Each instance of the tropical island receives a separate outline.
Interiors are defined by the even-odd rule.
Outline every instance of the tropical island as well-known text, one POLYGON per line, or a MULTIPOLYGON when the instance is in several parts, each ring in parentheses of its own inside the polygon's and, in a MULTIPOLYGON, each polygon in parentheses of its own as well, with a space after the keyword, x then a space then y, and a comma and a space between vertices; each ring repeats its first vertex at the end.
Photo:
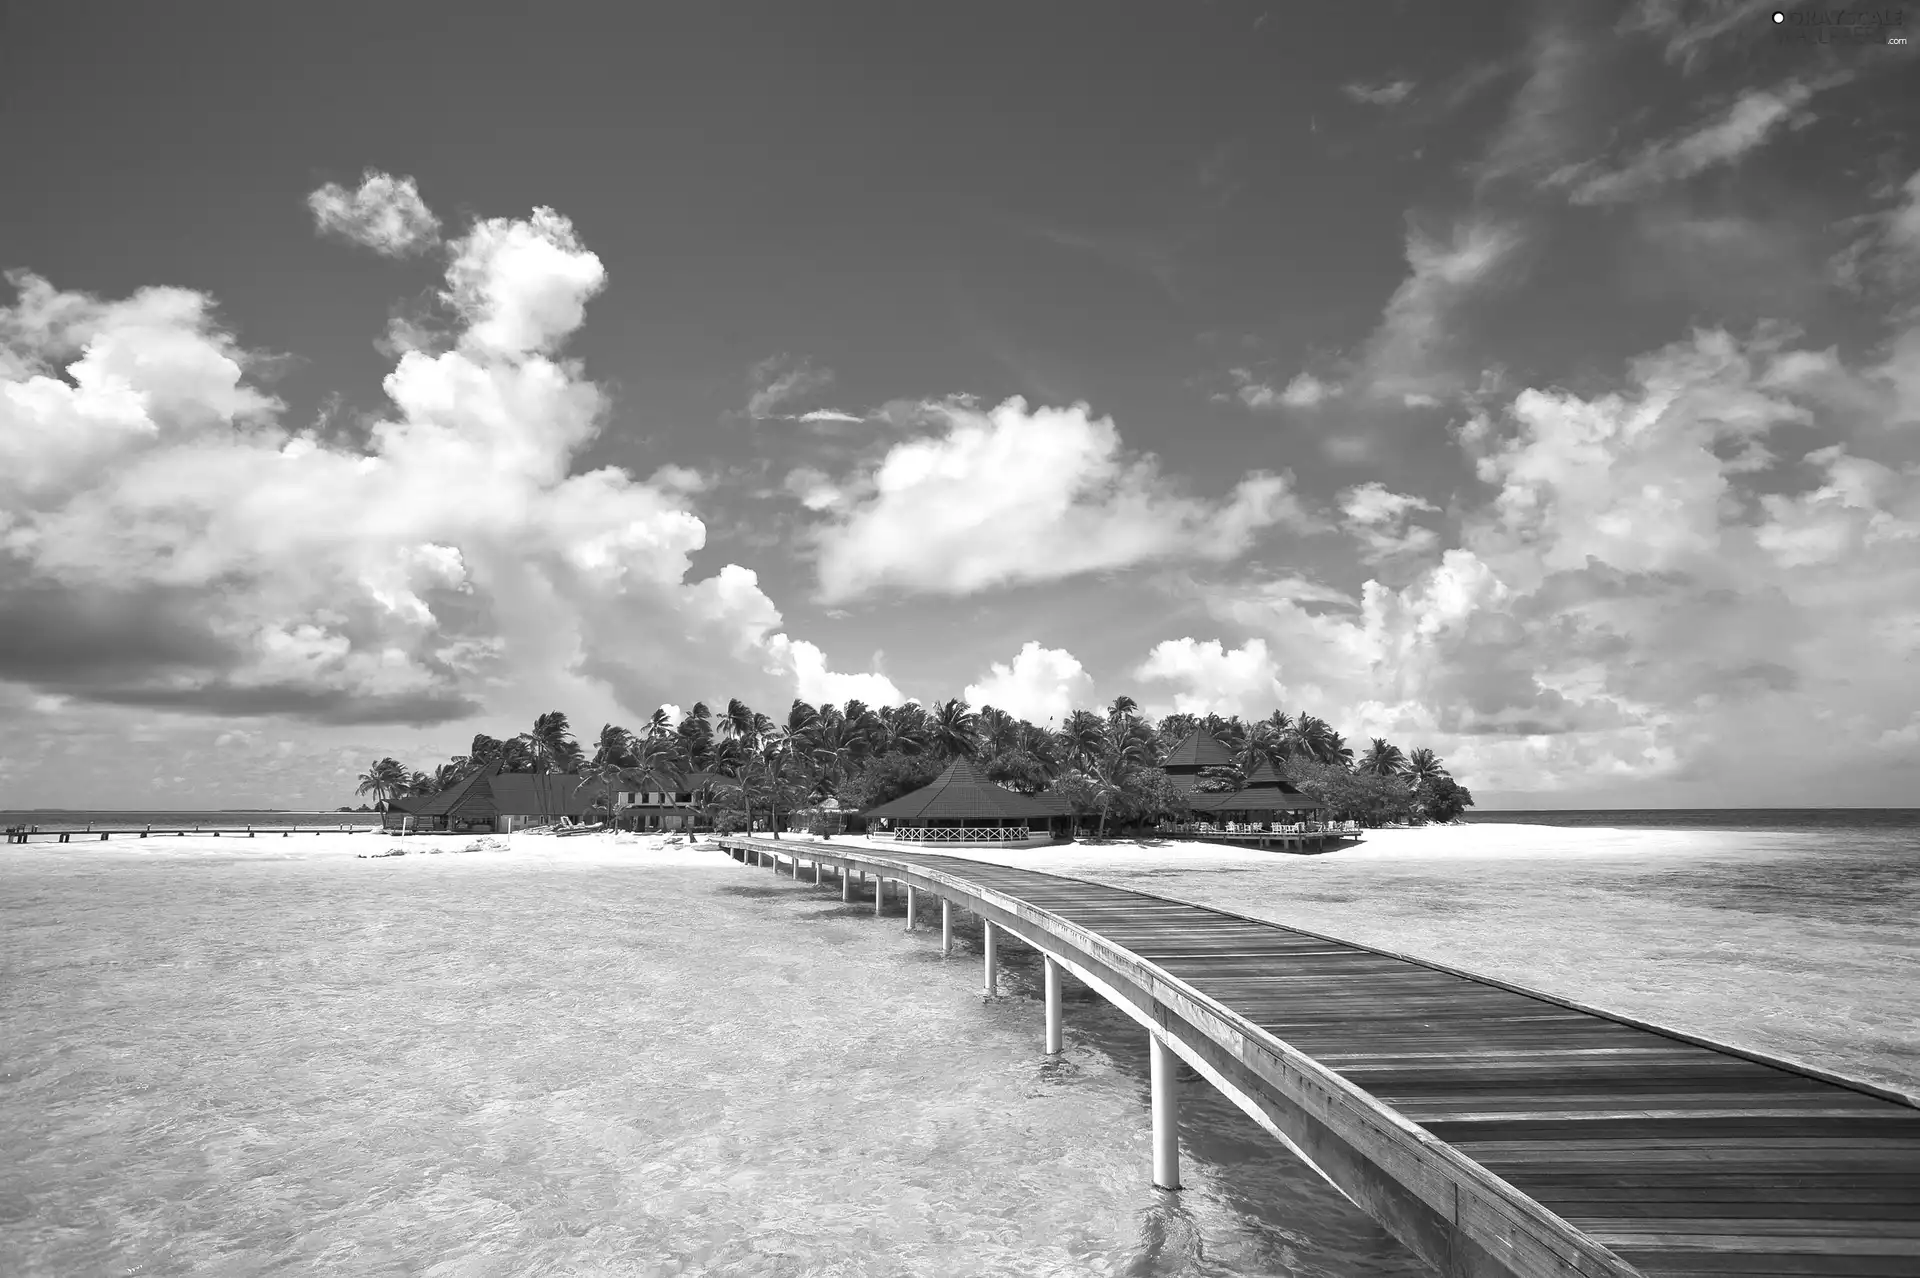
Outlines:
POLYGON ((1118 696, 1101 712, 1073 710, 1058 727, 1037 725, 989 705, 976 710, 960 699, 874 708, 858 700, 816 706, 797 698, 779 722, 734 698, 719 715, 699 702, 677 720, 662 707, 640 732, 606 723, 589 749, 577 740, 563 711, 542 713, 527 732, 501 738, 477 733, 468 751, 425 772, 382 757, 360 775, 357 794, 372 798, 394 828, 473 829, 495 814, 460 811, 455 792, 483 774, 510 792, 527 791, 538 810, 557 811, 556 795, 596 819, 625 828, 679 828, 720 832, 801 829, 818 834, 840 833, 848 820, 929 786, 958 760, 968 760, 970 772, 1019 795, 1043 797, 1076 828, 1093 835, 1184 827, 1199 813, 1232 807, 1231 796, 1263 785, 1296 796, 1323 819, 1373 827, 1455 822, 1474 799, 1429 748, 1404 749, 1378 736, 1359 754, 1319 716, 1280 711, 1250 723, 1232 715, 1171 713, 1157 720, 1142 715, 1132 697, 1118 696))

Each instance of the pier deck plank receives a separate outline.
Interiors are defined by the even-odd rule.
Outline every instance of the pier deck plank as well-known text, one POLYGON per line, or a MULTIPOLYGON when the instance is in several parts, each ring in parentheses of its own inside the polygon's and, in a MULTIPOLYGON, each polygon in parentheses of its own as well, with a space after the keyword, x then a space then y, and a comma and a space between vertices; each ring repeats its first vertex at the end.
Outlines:
POLYGON ((1391 955, 1124 889, 906 848, 875 849, 874 854, 963 878, 1036 906, 1126 948, 1326 1066, 1551 1210, 1651 1278, 1831 1276, 1874 1278, 1920 1275, 1920 1110, 1893 1100, 1391 955))

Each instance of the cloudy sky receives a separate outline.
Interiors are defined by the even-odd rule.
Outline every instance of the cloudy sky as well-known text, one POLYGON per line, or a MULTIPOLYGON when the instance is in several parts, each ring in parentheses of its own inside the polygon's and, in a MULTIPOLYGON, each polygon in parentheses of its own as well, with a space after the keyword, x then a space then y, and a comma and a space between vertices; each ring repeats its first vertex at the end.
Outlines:
POLYGON ((1920 49, 1824 30, 1753 4, 1102 4, 595 6, 354 5, 12 6, 0 50, 0 268, 0 805, 336 805, 376 752, 424 767, 559 707, 585 736, 668 703, 968 697, 1042 720, 1128 692, 1150 711, 1317 712, 1346 734, 1434 747, 1487 806, 1910 805, 1920 787, 1920 49))

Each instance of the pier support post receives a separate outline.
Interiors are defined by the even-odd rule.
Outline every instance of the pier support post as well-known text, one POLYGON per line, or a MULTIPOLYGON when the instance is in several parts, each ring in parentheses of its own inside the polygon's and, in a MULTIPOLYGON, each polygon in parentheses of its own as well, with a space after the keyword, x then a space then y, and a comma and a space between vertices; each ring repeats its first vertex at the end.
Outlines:
POLYGON ((1152 1106, 1153 1184, 1157 1189, 1179 1190, 1177 1056, 1158 1035, 1150 1035, 1150 1082, 1152 1106))
POLYGON ((874 882, 874 910, 876 918, 880 916, 883 909, 886 892, 886 880, 876 875, 874 882))
POLYGON ((910 932, 915 930, 915 919, 918 903, 918 890, 909 884, 906 890, 906 930, 910 932))
POLYGON ((951 954, 953 946, 953 935, 952 902, 944 897, 941 901, 941 929, 942 933, 941 950, 943 957, 951 954))
POLYGON ((841 898, 843 902, 850 903, 853 899, 853 872, 850 867, 842 867, 840 872, 841 888, 841 898))
POLYGON ((988 997, 996 997, 998 992, 997 987, 997 928, 990 922, 984 922, 984 994, 988 997))
POLYGON ((1052 956, 1044 956, 1045 1022, 1045 1052, 1049 1055, 1058 1055, 1063 1051, 1061 967, 1052 956))
POLYGON ((818 887, 822 881, 822 862, 816 859, 813 863, 813 884, 818 887))

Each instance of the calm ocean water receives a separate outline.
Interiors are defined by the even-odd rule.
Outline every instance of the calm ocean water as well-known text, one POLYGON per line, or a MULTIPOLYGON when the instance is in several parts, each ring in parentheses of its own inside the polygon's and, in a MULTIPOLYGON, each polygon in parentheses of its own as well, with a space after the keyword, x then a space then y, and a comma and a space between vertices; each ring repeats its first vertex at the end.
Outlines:
MULTIPOLYGON (((120 841, 7 848, 0 860, 0 1226, 0 1274, 250 1274, 278 1268, 347 1274, 1190 1275, 1413 1275, 1424 1271, 1399 1245, 1201 1082, 1185 1090, 1183 1194, 1150 1189, 1145 1035, 1084 991, 1069 1002, 1065 1060, 1043 1058, 1036 967, 1014 946, 998 1001, 980 998, 976 932, 946 961, 933 935, 727 860, 642 864, 630 848, 581 864, 533 852, 363 861, 244 841, 232 849, 120 841)), ((1912 1088, 1920 1078, 1920 811, 1887 813, 1476 813, 1481 821, 1628 829, 1542 832, 1542 852, 1511 834, 1470 855, 1406 831, 1403 852, 1272 859, 1267 869, 1115 869, 1124 884, 1288 919, 1573 993, 1912 1088)))
POLYGON ((1465 816, 1466 823, 1533 824, 1580 828, 1703 830, 1793 832, 1854 832, 1920 834, 1920 808, 1784 808, 1764 809, 1488 810, 1469 810, 1465 816))
POLYGON ((981 999, 976 935, 944 961, 933 934, 726 860, 679 866, 536 864, 478 855, 379 860, 169 851, 134 842, 13 847, 0 860, 0 1255, 0 1274, 333 1274, 1152 1275, 1416 1275, 1422 1268, 1393 1240, 1200 1081, 1188 1088, 1183 1194, 1151 1189, 1145 1033, 1090 994, 1070 1002, 1065 1059, 1043 1057, 1036 967, 1015 951, 1000 1000, 981 999))
POLYGON ((231 829, 252 825, 258 827, 370 826, 380 824, 380 814, 352 812, 307 812, 188 809, 182 810, 0 810, 0 827, 36 826, 42 831, 116 830, 165 829, 231 829))

